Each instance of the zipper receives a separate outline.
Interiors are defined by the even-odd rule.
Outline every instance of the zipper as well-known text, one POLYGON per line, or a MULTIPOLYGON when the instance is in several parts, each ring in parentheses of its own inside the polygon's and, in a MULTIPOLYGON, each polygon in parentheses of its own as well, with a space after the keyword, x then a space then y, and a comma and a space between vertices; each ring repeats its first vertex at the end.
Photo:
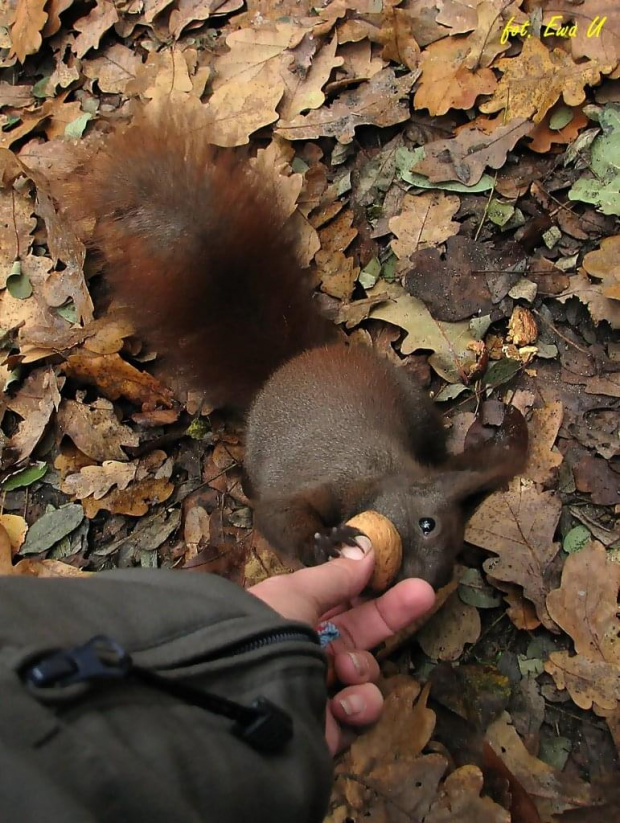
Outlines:
POLYGON ((321 646, 316 632, 309 628, 305 630, 299 628, 295 629, 286 629, 274 630, 258 636, 250 640, 240 642, 233 644, 228 648, 217 652, 210 656, 202 659, 212 661, 252 652, 265 647, 279 643, 286 642, 312 642, 314 645, 321 646))

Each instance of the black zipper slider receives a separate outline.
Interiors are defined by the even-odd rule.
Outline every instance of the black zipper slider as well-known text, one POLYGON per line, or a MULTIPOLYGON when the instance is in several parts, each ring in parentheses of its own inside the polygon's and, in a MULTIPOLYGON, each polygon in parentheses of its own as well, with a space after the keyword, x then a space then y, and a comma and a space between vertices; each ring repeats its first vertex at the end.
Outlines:
POLYGON ((278 752, 289 742, 293 734, 293 724, 290 715, 266 698, 260 696, 252 702, 250 706, 245 709, 245 716, 238 718, 232 728, 233 733, 253 748, 267 752, 278 752))

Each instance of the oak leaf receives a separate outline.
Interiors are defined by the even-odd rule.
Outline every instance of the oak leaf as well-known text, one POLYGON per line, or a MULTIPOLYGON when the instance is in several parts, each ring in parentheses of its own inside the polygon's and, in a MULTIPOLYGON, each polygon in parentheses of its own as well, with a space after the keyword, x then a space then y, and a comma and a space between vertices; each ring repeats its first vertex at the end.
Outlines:
POLYGON ((525 595, 535 606, 539 619, 552 632, 558 631, 546 608, 545 598, 550 586, 551 565, 560 547, 553 539, 562 508, 561 499, 553 492, 540 492, 531 484, 521 483, 517 478, 507 492, 497 492, 488 497, 476 511, 467 524, 465 540, 498 555, 484 562, 484 569, 491 577, 521 586, 525 595))
POLYGON ((466 185, 474 185, 479 182, 486 168, 500 169, 506 161, 507 153, 513 149, 517 142, 531 131, 533 125, 525 118, 515 118, 505 125, 497 128, 489 135, 474 129, 462 130, 455 138, 430 142, 424 146, 425 158, 413 168, 414 172, 427 176, 432 183, 458 180, 466 185))
MULTIPOLYGON (((467 382, 477 364, 477 346, 478 342, 471 332, 468 322, 447 323, 435 320, 422 301, 408 295, 401 287, 391 286, 387 291, 391 301, 380 304, 371 310, 370 317, 390 323, 406 330, 407 334, 401 344, 400 351, 404 356, 420 349, 431 350, 433 353, 429 359, 429 363, 438 374, 450 383, 467 382)), ((380 282, 376 288, 385 291, 385 285, 380 282)))
POLYGON ((600 80, 602 74, 610 71, 611 67, 590 61, 577 65, 565 51, 558 49, 551 51, 537 38, 529 37, 524 43, 520 56, 500 60, 496 67, 504 74, 491 100, 480 105, 480 110, 485 113, 492 113, 505 109, 507 121, 519 117, 532 118, 536 124, 543 119, 546 113, 562 95, 567 106, 577 106, 585 101, 585 85, 596 85, 600 80))
POLYGON ((567 44, 576 60, 585 57, 613 66, 620 60, 620 5, 609 0, 585 0, 577 6, 570 0, 554 0, 551 10, 546 2, 536 2, 543 10, 542 29, 544 33, 549 27, 549 36, 562 27, 570 27, 575 22, 576 28, 574 35, 567 38, 567 44))
POLYGON ((102 37, 119 19, 116 7, 112 0, 97 0, 97 4, 86 16, 81 18, 74 23, 74 28, 80 32, 73 45, 74 53, 81 59, 91 48, 97 48, 102 37))
POLYGON ((618 616, 618 596, 620 589, 620 565, 609 558, 601 543, 593 541, 578 552, 569 555, 564 565, 560 587, 547 595, 547 606, 555 622, 573 639, 576 655, 572 656, 567 652, 552 652, 545 668, 553 677, 559 689, 568 689, 574 702, 583 709, 594 707, 601 713, 612 712, 620 699, 620 620, 618 616))
POLYGON ((11 28, 11 37, 12 49, 20 63, 24 63, 26 57, 39 51, 42 43, 42 31, 48 18, 48 14, 44 9, 46 5, 46 0, 18 0, 16 5, 15 14, 11 28))
POLYGON ((408 193, 403 199, 401 213, 389 220, 389 228, 397 237, 391 244, 394 253, 401 259, 409 256, 420 249, 438 245, 459 232, 460 224, 452 219, 461 204, 458 196, 434 191, 415 196, 408 193))
POLYGON ((467 37, 448 37, 440 40, 428 46, 423 53, 421 63, 421 80, 414 98, 414 108, 419 109, 428 109, 431 115, 443 115, 451 109, 469 109, 473 107, 479 95, 493 93, 498 83, 491 69, 481 68, 474 70, 467 68, 466 63, 470 50, 467 37))
POLYGON ((426 655, 435 660, 450 661, 456 660, 461 656, 466 643, 474 643, 479 639, 481 628, 481 620, 477 608, 462 601, 456 591, 442 609, 417 633, 417 640, 426 655))
POLYGON ((118 421, 111 403, 105 400, 99 400, 91 404, 83 404, 71 399, 63 399, 58 412, 58 425, 61 431, 70 438, 82 453, 97 461, 116 460, 127 461, 127 456, 122 447, 137 446, 140 439, 131 429, 118 421))
POLYGON ((343 92, 331 105, 280 123, 275 133, 289 140, 315 139, 319 137, 336 137, 340 143, 346 144, 352 142, 357 127, 368 124, 383 127, 393 125, 407 120, 409 116, 408 94, 416 78, 416 74, 412 72, 397 78, 393 69, 387 68, 377 74, 354 90, 343 92))
POLYGON ((562 456, 554 446, 563 418, 563 407, 560 401, 546 404, 543 408, 534 410, 528 427, 529 431, 529 453, 528 462, 522 476, 540 484, 546 484, 553 476, 554 471, 562 462, 562 456))

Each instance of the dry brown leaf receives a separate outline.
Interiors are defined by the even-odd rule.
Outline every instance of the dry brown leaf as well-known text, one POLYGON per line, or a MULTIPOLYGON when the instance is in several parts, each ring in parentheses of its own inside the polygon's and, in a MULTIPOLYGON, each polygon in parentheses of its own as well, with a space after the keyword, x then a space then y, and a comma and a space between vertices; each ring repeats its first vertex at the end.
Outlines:
POLYGON ((419 109, 428 109, 431 115, 443 115, 451 109, 469 109, 473 107, 479 95, 493 93, 497 84, 493 71, 488 68, 482 68, 472 71, 466 65, 470 50, 467 37, 448 37, 431 44, 423 51, 421 63, 421 80, 414 99, 414 108, 419 109))
POLYGON ((613 66, 620 60, 620 7, 612 0, 585 0, 576 6, 571 0, 554 0, 551 8, 544 2, 537 1, 543 10, 542 31, 547 36, 552 36, 553 32, 561 27, 571 28, 573 21, 576 25, 576 31, 566 39, 575 59, 586 57, 613 66))
POLYGON ((466 185, 474 185, 479 182, 486 168, 499 169, 505 164, 507 155, 521 138, 531 132, 532 124, 523 118, 515 118, 505 125, 497 127, 489 136, 475 129, 462 129, 456 138, 434 141, 425 145, 425 158, 412 169, 417 173, 423 174, 432 182, 459 181, 466 185))
POLYGON ((82 69, 85 75, 89 78, 97 81, 100 90, 105 93, 115 93, 122 94, 126 93, 127 87, 130 82, 135 81, 138 71, 142 64, 140 57, 132 50, 118 43, 114 43, 103 52, 102 56, 83 62, 82 69))
POLYGON ((233 32, 226 37, 226 44, 231 50, 216 59, 215 68, 217 75, 213 81, 214 92, 224 86, 245 85, 251 81, 262 78, 262 82, 266 84, 275 80, 282 82, 280 75, 283 61, 287 64, 292 58, 289 50, 299 45, 309 28, 289 22, 280 23, 259 28, 243 28, 233 32))
POLYGON ((463 602, 456 591, 446 603, 444 607, 417 633, 416 638, 426 655, 435 660, 450 661, 456 660, 462 655, 466 643, 475 643, 480 636, 481 626, 480 616, 476 608, 463 602))
POLYGON ((44 38, 51 37, 59 31, 61 27, 61 22, 60 15, 66 10, 72 6, 74 0, 48 0, 46 7, 49 16, 43 31, 44 38))
POLYGON ((564 775, 529 753, 511 722, 509 715, 505 714, 492 723, 487 732, 487 741, 498 756, 534 802, 542 819, 546 821, 556 820, 551 816, 573 808, 586 808, 597 803, 597 791, 573 774, 564 775))
POLYGON ((510 605, 505 612, 515 627, 523 631, 533 631, 541 625, 541 621, 538 619, 534 605, 529 601, 524 598, 523 591, 519 586, 498 580, 490 575, 486 577, 491 583, 503 593, 505 601, 510 605))
POLYGON ((354 90, 342 93, 331 105, 280 123, 275 133, 289 140, 300 140, 315 139, 319 137, 334 137, 341 143, 346 144, 352 142, 357 127, 368 124, 384 127, 405 121, 409 116, 409 108, 407 96, 416 78, 416 74, 410 73, 397 78, 393 69, 387 67, 354 90))
POLYGON ((123 397, 138 405, 154 406, 159 405, 169 408, 174 405, 173 393, 157 380, 146 372, 142 372, 124 361, 118 354, 94 355, 83 352, 68 357, 63 369, 67 375, 90 385, 95 385, 104 396, 111 400, 123 397))
POLYGON ((59 389, 64 381, 59 381, 52 367, 44 367, 32 372, 17 392, 15 396, 5 401, 7 406, 22 418, 17 430, 7 442, 5 460, 10 454, 10 464, 13 464, 29 456, 41 438, 50 420, 52 413, 57 410, 61 401, 59 389))
POLYGON ((410 677, 399 676, 386 681, 386 685, 390 690, 385 699, 383 712, 377 724, 361 737, 354 741, 349 751, 347 758, 357 774, 361 774, 370 769, 378 762, 386 763, 405 758, 412 759, 420 754, 431 738, 435 725, 435 713, 426 707, 428 688, 423 691, 421 685, 410 677))
MULTIPOLYGON (((30 199, 12 190, 6 189, 0 189, 0 261, 4 273, 0 286, 4 289, 4 281, 11 270, 13 262, 18 258, 22 260, 27 256, 33 242, 32 233, 36 226, 36 219, 33 215, 34 208, 30 199)), ((1 321, 2 328, 11 328, 3 317, 1 321)), ((7 155, 4 159, 7 163, 13 156, 7 149, 7 155)))
POLYGON ((100 499, 115 485, 119 490, 125 489, 135 479, 137 467, 136 463, 123 463, 109 460, 103 462, 102 466, 94 465, 85 466, 77 473, 67 475, 61 483, 61 490, 79 500, 89 496, 100 499))
MULTIPOLYGON (((577 137, 579 133, 590 121, 579 107, 572 110, 573 114, 571 121, 562 129, 550 129, 549 124, 552 112, 547 112, 544 119, 536 125, 534 129, 528 134, 528 148, 539 153, 545 154, 551 151, 553 145, 566 145, 573 142, 577 137)), ((562 216, 563 212, 559 212, 558 217, 562 216)))
POLYGON ((469 54, 463 64, 470 69, 490 66, 498 55, 510 48, 510 40, 502 42, 506 25, 509 21, 514 25, 525 22, 527 17, 522 10, 518 8, 519 2, 504 3, 499 4, 491 0, 476 0, 475 7, 477 20, 472 33, 468 37, 469 54))
POLYGON ((491 577, 521 586, 527 599, 533 602, 541 622, 552 632, 559 631, 547 611, 545 600, 549 587, 549 568, 559 549, 559 545, 553 542, 554 534, 561 512, 562 502, 554 492, 540 492, 533 485, 522 483, 517 479, 507 492, 497 492, 488 497, 476 511, 467 524, 465 536, 466 541, 499 555, 484 562, 484 569, 491 577))
POLYGON ((1 80, 0 85, 0 110, 4 107, 18 108, 24 108, 31 105, 35 102, 32 92, 32 86, 26 85, 12 85, 1 80))
POLYGON ((210 142, 217 146, 230 147, 245 145, 249 142, 249 137, 253 132, 278 120, 278 116, 276 108, 282 97, 284 89, 284 83, 280 77, 266 81, 260 76, 245 82, 232 82, 217 89, 210 98, 205 109, 205 132, 210 142))
POLYGON ((483 823, 510 823, 511 815, 506 809, 496 803, 489 797, 480 795, 483 789, 484 779, 483 774, 477 766, 471 765, 466 765, 459 768, 447 777, 443 785, 439 796, 432 805, 430 811, 424 818, 424 823, 483 823))
POLYGON ((11 555, 18 553, 19 549, 24 541, 29 527, 26 521, 22 516, 7 514, 0 514, 0 525, 4 534, 8 535, 11 551, 11 555))
POLYGON ((330 42, 325 44, 314 57, 308 71, 303 76, 294 71, 281 72, 284 83, 284 95, 280 109, 280 115, 283 120, 291 120, 306 110, 318 109, 325 103, 325 95, 321 89, 327 82, 333 69, 342 65, 344 59, 340 56, 336 56, 337 40, 335 35, 330 42))
POLYGON ((403 199, 401 213, 389 220, 389 228, 398 238, 391 243, 392 250, 400 259, 408 257, 420 249, 438 245, 459 232, 460 224, 452 220, 460 205, 460 200, 456 195, 435 191, 417 195, 406 194, 403 199))
POLYGON ((583 260, 583 266, 586 272, 593 277, 601 280, 601 293, 603 297, 615 300, 620 300, 620 234, 602 239, 599 249, 586 254, 583 260))
POLYGON ((381 320, 407 330, 407 334, 401 344, 400 349, 402 354, 407 355, 419 350, 431 350, 433 353, 429 359, 429 363, 436 372, 450 383, 467 382, 477 366, 477 348, 479 344, 472 335, 467 321, 455 323, 445 323, 434 319, 422 301, 410 296, 400 286, 390 285, 388 290, 381 284, 381 290, 386 292, 389 300, 373 308, 370 313, 370 317, 381 320))
POLYGON ((522 476, 541 484, 546 484, 553 478, 555 469, 562 463, 563 457, 554 446, 563 418, 563 407, 561 401, 547 403, 543 408, 534 410, 528 426, 529 432, 529 453, 528 462, 522 476))
POLYGON ((384 21, 380 33, 380 40, 384 46, 381 57, 386 61, 391 61, 405 66, 411 71, 416 70, 419 66, 421 54, 419 46, 415 38, 416 30, 416 21, 409 9, 398 9, 385 5, 384 10, 384 21))
MULTIPOLYGON (((620 329, 620 303, 617 299, 613 299, 603 293, 603 284, 592 280, 588 277, 585 268, 581 268, 577 274, 570 277, 570 282, 568 288, 556 297, 560 302, 564 302, 571 297, 576 297, 583 303, 587 305, 592 318, 597 325, 602 321, 607 321, 615 329, 620 329)), ((609 287, 615 295, 614 287, 617 281, 613 273, 617 266, 610 267, 604 276, 609 287)), ((599 258, 598 265, 590 260, 589 265, 599 271, 603 271, 602 259, 599 258)), ((606 240, 616 240, 613 237, 606 240)), ((597 251, 590 254, 596 255, 597 251)))
POLYGON ((620 699, 620 620, 618 616, 618 596, 620 589, 620 565, 609 558, 603 546, 597 542, 591 542, 580 551, 568 556, 563 569, 561 586, 547 595, 547 608, 555 621, 574 641, 576 656, 572 656, 567 652, 552 652, 545 668, 553 677, 559 689, 568 689, 574 702, 584 710, 594 706, 601 714, 615 710, 620 699))
POLYGON ((46 0, 17 0, 14 17, 11 29, 12 52, 16 55, 19 62, 23 64, 27 56, 38 52, 42 43, 42 31, 49 16, 45 10, 46 0))
POLYGON ((97 0, 97 4, 88 15, 77 20, 73 25, 74 29, 80 32, 73 45, 73 49, 76 55, 81 58, 92 48, 98 48, 101 38, 119 19, 115 4, 110 0, 97 0))
POLYGON ((103 497, 97 500, 89 497, 82 500, 85 515, 90 519, 94 518, 101 509, 105 510, 115 514, 121 514, 136 517, 140 517, 147 513, 151 506, 164 502, 170 497, 174 490, 174 486, 165 478, 158 478, 148 477, 131 484, 124 490, 115 489, 103 497))
MULTIPOLYGON (((213 13, 224 14, 230 13, 241 8, 243 4, 242 0, 179 0, 176 8, 171 11, 169 22, 170 33, 175 39, 179 38, 185 28, 190 24, 207 20, 213 13)), ((169 4, 169 0, 165 0, 165 5, 158 5, 158 11, 169 4)))
POLYGON ((101 399, 91 404, 84 404, 66 398, 62 401, 58 414, 58 425, 61 431, 71 439, 81 452, 96 461, 117 460, 126 462, 128 458, 122 447, 137 446, 139 442, 138 436, 128 427, 118 421, 111 403, 101 399))
POLYGON ((603 73, 609 72, 612 68, 590 61, 576 65, 568 54, 560 49, 549 50, 538 38, 532 36, 525 40, 521 54, 517 57, 505 58, 498 62, 497 67, 504 74, 491 100, 480 105, 480 110, 485 113, 492 113, 505 109, 507 121, 518 117, 532 118, 536 124, 543 119, 546 113, 562 95, 567 106, 578 106, 585 101, 585 85, 597 85, 603 73))

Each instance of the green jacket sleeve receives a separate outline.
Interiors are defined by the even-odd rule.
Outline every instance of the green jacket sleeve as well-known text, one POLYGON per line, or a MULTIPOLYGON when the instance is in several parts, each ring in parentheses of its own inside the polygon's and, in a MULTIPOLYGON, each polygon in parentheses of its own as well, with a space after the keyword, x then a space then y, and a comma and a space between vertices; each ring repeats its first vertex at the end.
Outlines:
POLYGON ((283 619, 267 606, 229 581, 212 575, 167 571, 128 570, 101 573, 91 578, 44 579, 0 577, 0 818, 18 821, 148 823, 299 821, 317 823, 323 819, 330 790, 332 764, 323 738, 326 697, 325 659, 314 634, 307 626, 283 619), (230 706, 244 712, 256 705, 272 707, 288 733, 270 740, 261 715, 256 724, 230 716, 230 706), (100 658, 108 643, 127 654, 118 667, 116 658, 100 658), (105 641, 89 642, 102 635, 105 641))

